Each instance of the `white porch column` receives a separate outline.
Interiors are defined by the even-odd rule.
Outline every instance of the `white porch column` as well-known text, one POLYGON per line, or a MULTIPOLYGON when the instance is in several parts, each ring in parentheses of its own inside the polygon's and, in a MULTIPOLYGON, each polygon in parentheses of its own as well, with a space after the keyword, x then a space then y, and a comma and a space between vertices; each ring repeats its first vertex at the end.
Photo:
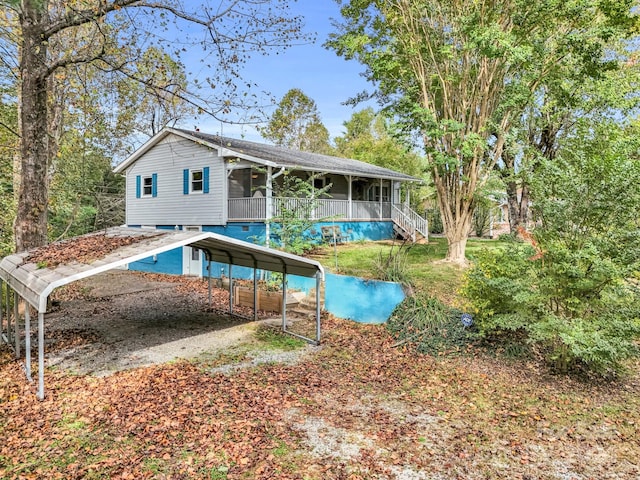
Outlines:
POLYGON ((382 219, 383 217, 383 196, 382 194, 383 182, 381 177, 379 180, 379 218, 382 219))
POLYGON ((270 221, 273 216, 273 186, 272 167, 268 165, 267 169, 266 182, 266 195, 265 202, 266 206, 265 219, 265 236, 266 234, 265 243, 266 247, 270 247, 270 221))
POLYGON ((348 218, 349 220, 353 219, 353 204, 352 199, 352 177, 350 174, 348 177, 348 218))

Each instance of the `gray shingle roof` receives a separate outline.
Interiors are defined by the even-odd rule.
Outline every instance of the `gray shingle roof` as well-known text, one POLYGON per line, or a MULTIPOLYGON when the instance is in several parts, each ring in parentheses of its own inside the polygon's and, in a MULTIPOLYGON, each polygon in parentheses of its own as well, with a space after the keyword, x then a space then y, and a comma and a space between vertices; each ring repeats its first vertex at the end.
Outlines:
POLYGON ((292 169, 368 177, 407 181, 419 181, 419 179, 405 174, 357 160, 342 158, 326 155, 294 150, 276 146, 204 133, 200 132, 181 129, 172 129, 183 134, 208 143, 222 147, 234 152, 266 160, 288 169, 292 169))

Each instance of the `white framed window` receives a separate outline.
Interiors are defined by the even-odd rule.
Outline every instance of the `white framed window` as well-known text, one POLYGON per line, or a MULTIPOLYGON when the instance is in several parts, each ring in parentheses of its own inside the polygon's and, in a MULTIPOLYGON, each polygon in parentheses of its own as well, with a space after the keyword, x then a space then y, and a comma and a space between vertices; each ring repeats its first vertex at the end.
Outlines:
POLYGON ((154 173, 150 175, 137 175, 135 184, 136 194, 136 198, 151 197, 156 197, 158 193, 158 175, 154 173))
POLYGON ((142 180, 143 183, 142 188, 142 195, 143 197, 147 197, 152 196, 153 192, 153 177, 151 176, 145 176, 142 180))
POLYGON ((192 194, 209 194, 209 167, 202 167, 204 168, 190 169, 183 169, 183 192, 185 195, 192 194))
POLYGON ((202 193, 204 188, 204 178, 202 170, 198 169, 199 170, 190 170, 190 193, 202 193))

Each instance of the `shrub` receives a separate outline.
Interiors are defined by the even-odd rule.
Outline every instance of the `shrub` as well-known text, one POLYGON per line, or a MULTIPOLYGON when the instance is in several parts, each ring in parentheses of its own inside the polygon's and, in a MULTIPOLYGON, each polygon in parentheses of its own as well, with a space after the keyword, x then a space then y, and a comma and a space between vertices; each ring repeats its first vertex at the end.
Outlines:
POLYGON ((623 372, 626 359, 639 355, 636 341, 640 336, 640 294, 632 282, 613 282, 605 288, 600 288, 589 275, 574 268, 556 265, 548 258, 552 256, 548 251, 544 259, 531 260, 533 249, 528 245, 512 244, 503 251, 485 252, 479 256, 475 265, 467 273, 462 293, 474 314, 480 335, 510 341, 519 336, 538 348, 553 369, 564 373, 581 367, 601 375, 614 375, 623 372))
POLYGON ((406 247, 406 240, 394 250, 395 242, 386 254, 381 250, 378 255, 377 259, 373 260, 373 269, 377 278, 385 281, 396 282, 408 286, 410 283, 409 267, 407 257, 412 244, 406 247))
POLYGON ((528 244, 510 243, 504 250, 483 253, 467 273, 462 293, 475 313, 480 333, 485 336, 511 337, 516 331, 537 348, 554 368, 562 372, 582 367, 602 375, 615 375, 624 370, 626 360, 638 355, 638 340, 640 336, 640 292, 637 281, 640 268, 640 231, 637 213, 640 209, 640 164, 623 153, 629 148, 628 142, 618 143, 612 132, 607 132, 607 143, 594 145, 584 142, 563 159, 541 164, 534 185, 535 210, 539 223, 534 232, 536 248, 528 244), (588 155, 578 149, 589 148, 588 155))
POLYGON ((393 338, 397 340, 396 345, 412 344, 418 352, 436 356, 451 355, 459 352, 468 344, 472 337, 470 328, 464 326, 461 320, 461 312, 444 304, 438 300, 426 294, 421 293, 408 297, 395 309, 386 326, 393 338))

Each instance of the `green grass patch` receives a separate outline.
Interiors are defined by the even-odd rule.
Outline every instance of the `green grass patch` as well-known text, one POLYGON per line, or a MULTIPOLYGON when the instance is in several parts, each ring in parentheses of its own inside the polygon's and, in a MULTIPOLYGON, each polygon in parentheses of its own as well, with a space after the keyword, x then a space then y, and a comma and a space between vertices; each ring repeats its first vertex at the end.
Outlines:
POLYGON ((256 339, 261 343, 261 347, 273 350, 288 351, 296 350, 306 346, 306 342, 300 339, 287 334, 276 328, 266 326, 262 326, 256 330, 256 339))
MULTIPOLYGON (((397 241, 357 242, 341 245, 336 249, 327 246, 318 250, 313 257, 319 261, 331 272, 350 276, 388 280, 383 274, 389 271, 379 268, 380 264, 394 255, 401 255, 403 271, 398 274, 395 261, 389 262, 392 273, 396 274, 396 279, 409 284, 417 291, 428 293, 447 304, 454 305, 456 293, 462 283, 464 270, 458 266, 443 262, 447 251, 447 242, 445 238, 431 238, 428 244, 403 244, 397 241)), ((493 240, 469 239, 467 246, 467 258, 473 260, 479 252, 488 249, 504 248, 504 242, 493 240)))

